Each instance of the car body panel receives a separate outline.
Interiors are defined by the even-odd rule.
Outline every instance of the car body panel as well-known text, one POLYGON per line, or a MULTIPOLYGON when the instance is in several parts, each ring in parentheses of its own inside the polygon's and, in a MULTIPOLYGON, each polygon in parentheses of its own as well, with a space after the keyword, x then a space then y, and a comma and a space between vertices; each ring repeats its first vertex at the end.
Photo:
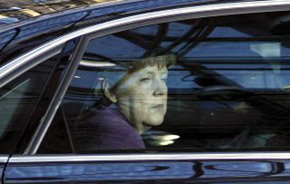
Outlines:
POLYGON ((21 183, 63 183, 78 182, 82 183, 86 182, 93 183, 146 183, 150 182, 159 183, 267 183, 271 182, 282 183, 289 181, 290 164, 289 160, 272 159, 246 160, 231 159, 227 160, 215 160, 189 159, 190 155, 183 159, 180 157, 173 160, 154 160, 154 154, 152 160, 145 161, 141 159, 138 161, 139 156, 137 153, 130 162, 120 159, 118 160, 118 155, 115 155, 116 161, 103 161, 92 158, 88 161, 85 159, 78 159, 78 156, 71 156, 71 161, 62 161, 62 158, 57 156, 45 157, 38 156, 33 162, 33 157, 28 158, 31 162, 25 162, 25 157, 15 157, 11 159, 11 164, 6 168, 5 183, 17 183, 21 181, 21 183))
MULTIPOLYGON (((1 0, 0 3, 0 14, 2 15, 0 19, 0 29, 7 27, 13 26, 25 21, 29 21, 36 20, 42 17, 52 17, 58 14, 67 13, 77 12, 86 10, 89 11, 93 10, 92 16, 96 14, 113 11, 116 13, 121 12, 133 10, 132 7, 136 10, 162 8, 181 5, 183 6, 195 3, 200 4, 207 4, 220 3, 224 1, 220 0, 183 0, 179 1, 161 0, 151 0, 147 1, 141 0, 102 0, 98 1, 94 0, 78 0, 80 1, 70 0, 60 1, 54 0, 50 1, 40 0, 7 1, 1 0), (123 4, 125 8, 116 9, 115 6, 119 6, 123 4)), ((234 2, 239 0, 229 0, 226 2, 234 2)))
MULTIPOLYGON (((133 156, 133 160, 128 159, 124 160, 117 159, 113 160, 90 159, 80 158, 76 155, 61 155, 52 156, 51 160, 41 160, 41 156, 12 156, 5 170, 4 183, 61 183, 65 182, 69 183, 73 182, 106 183, 146 183, 150 182, 157 183, 272 183, 289 183, 290 178, 290 153, 286 151, 282 157, 276 156, 263 157, 263 153, 253 153, 256 155, 251 158, 241 156, 249 153, 242 153, 231 158, 227 155, 223 155, 229 159, 223 160, 222 157, 201 158, 190 156, 182 158, 182 154, 178 154, 174 157, 166 158, 166 153, 164 159, 157 159, 146 157, 146 159, 139 159, 138 155, 131 154, 127 154, 127 158, 133 156)), ((34 20, 25 19, 4 25, 2 31, 0 31, 0 37, 5 37, 0 42, 0 49, 2 47, 1 62, 9 61, 14 57, 16 53, 26 52, 25 49, 20 52, 21 48, 11 49, 16 45, 20 43, 27 48, 26 42, 31 44, 26 50, 30 50, 57 37, 63 36, 67 33, 77 29, 98 23, 122 17, 125 15, 133 15, 142 12, 148 12, 169 7, 173 8, 190 4, 201 5, 215 3, 220 3, 223 1, 194 1, 190 0, 174 1, 163 0, 145 1, 135 1, 113 2, 110 4, 96 4, 93 6, 81 5, 75 10, 64 9, 55 14, 34 16, 34 20)), ((6 163, 6 159, 0 167, 1 174, 6 163)), ((115 155, 116 159, 120 155, 115 155)))
POLYGON ((186 4, 199 5, 220 2, 212 0, 211 1, 193 0, 171 1, 163 0, 154 1, 156 0, 146 1, 142 0, 140 1, 120 1, 108 3, 93 4, 96 6, 82 7, 75 6, 75 9, 69 10, 62 10, 54 14, 45 14, 32 19, 23 20, 18 22, 5 25, 0 25, 0 37, 6 38, 0 40, 0 65, 20 54, 24 53, 48 41, 61 36, 70 31, 76 30, 81 27, 85 27, 94 24, 118 18, 126 14, 135 14, 138 12, 146 12, 161 9, 166 7, 170 7, 172 8, 180 6, 185 6, 186 4))
MULTIPOLYGON (((150 11, 162 8, 165 6, 170 6, 174 7, 183 5, 187 3, 194 4, 192 3, 206 4, 200 0, 193 0, 171 1, 166 0, 152 1, 154 0, 146 2, 147 1, 123 1, 125 2, 120 1, 117 3, 100 3, 100 5, 95 3, 96 6, 87 6, 87 8, 80 5, 76 5, 74 9, 69 11, 66 9, 62 10, 58 10, 59 12, 52 14, 44 14, 32 19, 25 19, 18 22, 0 26, 0 33, 1 37, 9 33, 13 30, 19 32, 12 40, 10 39, 9 43, 25 38, 34 36, 52 31, 56 29, 60 26, 64 27, 69 26, 81 21, 85 21, 95 19, 102 16, 121 14, 140 11, 150 11), (55 19, 56 16, 59 19, 55 19)), ((7 44, 7 41, 1 39, 0 46, 7 44)), ((0 15, 4 14, 2 9, 2 13, 0 10, 0 15)), ((17 17, 17 12, 15 12, 15 13, 17 17)), ((33 5, 30 7, 33 8, 33 5)))

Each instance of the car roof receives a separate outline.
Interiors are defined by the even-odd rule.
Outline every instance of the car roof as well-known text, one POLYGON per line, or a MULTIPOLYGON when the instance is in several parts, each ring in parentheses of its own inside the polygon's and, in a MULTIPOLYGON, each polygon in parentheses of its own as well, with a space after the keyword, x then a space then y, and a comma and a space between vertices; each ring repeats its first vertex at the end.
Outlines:
POLYGON ((44 0, 13 0, 9 1, 5 0, 0 0, 0 24, 1 26, 15 23, 48 15, 67 11, 80 8, 84 9, 90 6, 94 6, 100 4, 105 4, 111 2, 116 2, 119 0, 104 0, 100 1, 88 0, 77 1, 73 0, 48 0, 50 1, 44 0))
MULTIPOLYGON (((191 5, 218 4, 228 2, 241 2, 241 0, 9 0, 11 1, 4 0, 0 0, 0 38, 0 50, 14 42, 28 38, 30 38, 61 28, 68 27, 82 21, 86 21, 106 16, 112 15, 116 16, 126 14, 134 13, 142 11, 149 11, 179 7, 191 5)), ((262 1, 260 0, 246 0, 249 1, 262 1)))
POLYGON ((198 4, 222 2, 219 0, 76 0, 13 0, 9 1, 5 0, 0 0, 0 38, 0 49, 6 44, 16 40, 24 39, 28 37, 33 37, 38 34, 48 33, 51 30, 55 30, 61 27, 67 27, 81 21, 85 21, 109 15, 114 15, 147 10, 153 10, 170 6, 173 7, 180 6, 193 3, 198 4))
MULTIPOLYGON (((159 8, 163 7, 183 5, 192 3, 199 4, 213 4, 217 3, 238 1, 240 0, 77 0, 79 1, 73 0, 9 0, 11 1, 4 0, 0 0, 0 31, 1 28, 10 27, 7 25, 14 25, 18 23, 30 20, 35 20, 41 17, 52 17, 64 13, 71 13, 79 11, 88 11, 94 9, 100 9, 118 5, 127 4, 131 5, 135 4, 138 5, 133 7, 137 10, 139 9, 152 8, 159 8)), ((115 9, 115 11, 119 11, 119 9, 115 9)), ((246 0, 248 1, 252 1, 254 0, 246 0)), ((256 0, 255 1, 260 1, 256 0)))

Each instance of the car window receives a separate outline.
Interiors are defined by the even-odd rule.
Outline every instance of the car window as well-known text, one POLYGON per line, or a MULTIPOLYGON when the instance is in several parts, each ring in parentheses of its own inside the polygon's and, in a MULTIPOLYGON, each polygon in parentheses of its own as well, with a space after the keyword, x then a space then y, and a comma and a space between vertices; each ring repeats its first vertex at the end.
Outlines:
POLYGON ((269 13, 186 20, 146 26, 96 38, 90 40, 51 127, 46 136, 39 153, 71 152, 80 153, 89 153, 101 151, 134 150, 260 150, 286 149, 290 148, 288 124, 289 118, 289 109, 290 73, 289 69, 290 43, 289 31, 283 24, 289 20, 288 12, 281 13, 269 13))
MULTIPOLYGON (((34 123, 34 121, 39 121, 45 110, 48 104, 52 94, 48 95, 44 90, 48 85, 51 86, 49 82, 54 77, 54 83, 58 82, 55 78, 57 74, 54 69, 58 68, 58 55, 55 56, 46 60, 42 63, 32 68, 18 77, 14 79, 0 89, 0 113, 1 111, 0 120, 1 124, 0 129, 0 153, 10 153, 13 151, 21 137, 25 129, 34 123), (54 72, 54 75, 51 74, 54 72)), ((53 91, 51 88, 50 93, 53 91)))

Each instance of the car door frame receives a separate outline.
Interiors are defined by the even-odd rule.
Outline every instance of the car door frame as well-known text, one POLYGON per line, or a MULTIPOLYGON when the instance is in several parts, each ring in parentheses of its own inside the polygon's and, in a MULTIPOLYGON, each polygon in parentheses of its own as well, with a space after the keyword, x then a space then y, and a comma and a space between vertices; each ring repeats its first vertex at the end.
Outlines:
MULTIPOLYGON (((181 20, 190 19, 209 17, 223 16, 245 14, 253 13, 272 12, 276 10, 283 11, 290 10, 290 3, 277 1, 278 3, 274 1, 257 1, 259 2, 235 3, 229 3, 210 5, 195 6, 183 8, 169 9, 171 10, 156 11, 121 18, 98 24, 81 29, 64 36, 53 43, 54 44, 65 42, 73 38, 83 37, 79 44, 79 49, 72 60, 76 67, 84 50, 91 39, 139 27, 181 20)), ((26 151, 25 154, 31 155, 35 154, 39 146, 42 139, 38 139, 44 136, 49 126, 55 113, 58 106, 54 106, 54 114, 51 113, 50 122, 47 122, 48 126, 44 126, 43 131, 36 132, 38 135, 34 135, 35 138, 32 138, 30 145, 36 145, 34 146, 29 146, 26 151)), ((75 72, 71 71, 69 79, 64 83, 59 92, 59 96, 58 100, 61 100, 65 93, 71 80, 72 80, 74 73, 75 72)))
MULTIPOLYGON (((258 1, 252 2, 235 3, 237 2, 204 5, 149 12, 117 19, 83 28, 46 43, 35 49, 19 57, 0 68, 0 79, 11 75, 12 72, 27 64, 36 58, 50 51, 59 45, 63 44, 72 39, 83 37, 78 46, 79 50, 74 55, 69 74, 65 78, 55 96, 43 120, 38 127, 38 129, 31 140, 29 145, 23 155, 13 155, 9 160, 8 168, 18 164, 25 165, 31 163, 46 163, 79 162, 109 162, 114 161, 118 162, 135 161, 159 161, 172 160, 176 161, 189 160, 274 160, 290 160, 290 152, 286 151, 282 152, 261 152, 260 156, 256 153, 248 152, 224 153, 220 152, 212 153, 146 153, 122 154, 115 154, 75 155, 36 155, 39 146, 50 125, 60 103, 67 89, 79 62, 81 53, 85 47, 86 43, 93 37, 98 37, 138 27, 187 19, 245 14, 254 13, 290 11, 290 2, 280 1, 258 1)), ((0 81, 1 87, 11 80, 0 81)), ((7 163, 8 157, 3 156, 3 162, 7 163)))

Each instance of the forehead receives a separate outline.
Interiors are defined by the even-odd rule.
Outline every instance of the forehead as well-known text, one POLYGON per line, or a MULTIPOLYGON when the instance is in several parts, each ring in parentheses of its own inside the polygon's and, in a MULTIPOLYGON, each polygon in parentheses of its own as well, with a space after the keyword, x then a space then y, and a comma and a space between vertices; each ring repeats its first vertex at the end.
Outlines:
POLYGON ((164 67, 160 68, 157 66, 148 66, 146 67, 145 67, 133 73, 133 74, 137 75, 139 74, 154 73, 166 73, 168 72, 167 67, 164 67))
POLYGON ((160 67, 153 65, 155 66, 147 66, 132 73, 126 73, 117 83, 114 87, 114 90, 135 84, 137 80, 138 80, 145 75, 167 75, 168 71, 167 72, 167 67, 158 68, 160 67))

